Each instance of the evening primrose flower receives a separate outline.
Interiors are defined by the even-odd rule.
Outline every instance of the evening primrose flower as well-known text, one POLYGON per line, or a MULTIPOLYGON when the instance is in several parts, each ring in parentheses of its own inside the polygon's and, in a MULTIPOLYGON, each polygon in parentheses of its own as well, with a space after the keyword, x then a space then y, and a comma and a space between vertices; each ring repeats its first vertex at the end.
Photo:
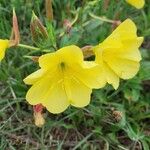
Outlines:
POLYGON ((127 2, 138 9, 140 9, 144 7, 145 1, 146 0, 126 0, 127 2))
POLYGON ((117 29, 105 40, 97 46, 94 49, 94 50, 96 57, 95 61, 99 64, 99 68, 102 72, 100 78, 106 82, 110 84, 116 89, 118 88, 119 84, 119 78, 124 79, 129 79, 135 76, 139 69, 140 65, 141 56, 138 48, 139 48, 143 41, 143 37, 137 37, 137 29, 133 21, 129 19, 127 19, 117 27, 117 29))
POLYGON ((4 58, 6 49, 9 47, 9 40, 4 40, 0 39, 0 61, 4 58))
POLYGON ((88 62, 83 60, 83 55, 81 49, 76 46, 72 45, 73 46, 68 46, 61 49, 55 52, 47 54, 44 55, 39 58, 39 65, 41 69, 33 73, 23 80, 27 84, 33 85, 32 86, 27 93, 26 98, 28 102, 32 105, 35 105, 40 103, 45 107, 46 107, 49 112, 54 113, 54 114, 63 112, 66 108, 70 105, 77 107, 83 107, 89 104, 90 100, 90 96, 92 91, 92 88, 99 88, 103 86, 104 86, 104 84, 103 80, 100 80, 99 77, 101 75, 101 71, 99 69, 98 65, 93 62, 88 62))

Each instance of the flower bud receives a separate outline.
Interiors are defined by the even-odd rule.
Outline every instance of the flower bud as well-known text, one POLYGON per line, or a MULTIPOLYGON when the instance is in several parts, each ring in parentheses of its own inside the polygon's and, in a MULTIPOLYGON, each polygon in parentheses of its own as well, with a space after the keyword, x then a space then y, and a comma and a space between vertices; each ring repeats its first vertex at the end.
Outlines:
POLYGON ((71 22, 69 20, 65 19, 64 22, 64 26, 66 30, 67 35, 69 33, 70 33, 72 26, 71 22))
POLYGON ((89 45, 90 46, 86 46, 82 47, 82 51, 85 59, 90 57, 94 56, 94 53, 92 47, 93 49, 93 47, 89 45))
POLYGON ((39 56, 31 56, 25 55, 24 58, 27 58, 33 61, 34 62, 38 62, 39 60, 39 56))
POLYGON ((45 0, 46 16, 48 21, 52 21, 53 19, 53 11, 52 4, 52 0, 45 0))
POLYGON ((17 17, 15 11, 15 9, 13 9, 13 15, 12 22, 13 26, 12 30, 12 34, 10 38, 9 46, 12 47, 10 46, 15 46, 19 44, 20 40, 20 35, 19 30, 17 17))
POLYGON ((39 47, 42 47, 46 45, 48 38, 48 34, 46 29, 43 25, 42 23, 35 14, 34 12, 33 12, 31 21, 30 26, 32 37, 33 42, 39 47))
POLYGON ((34 113, 34 116, 35 124, 37 127, 41 127, 45 124, 45 120, 43 116, 39 111, 38 113, 34 113))
POLYGON ((42 104, 38 104, 34 106, 33 105, 34 114, 34 118, 35 124, 37 127, 41 127, 45 124, 45 120, 42 114, 43 108, 42 104))
POLYGON ((115 121, 117 122, 121 121, 121 120, 123 117, 123 112, 118 110, 113 110, 112 113, 112 115, 115 121))

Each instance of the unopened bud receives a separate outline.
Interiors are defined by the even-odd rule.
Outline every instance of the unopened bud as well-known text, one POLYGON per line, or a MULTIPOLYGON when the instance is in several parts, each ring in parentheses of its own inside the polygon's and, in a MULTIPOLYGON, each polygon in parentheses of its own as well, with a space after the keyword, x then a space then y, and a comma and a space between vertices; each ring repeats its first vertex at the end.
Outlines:
POLYGON ((110 0, 105 0, 104 3, 103 7, 104 11, 108 11, 107 10, 110 3, 110 0))
POLYGON ((72 26, 70 21, 66 19, 64 21, 64 26, 66 30, 66 33, 70 33, 72 26))
POLYGON ((44 46, 46 41, 47 43, 48 35, 47 31, 46 29, 43 25, 42 23, 35 14, 33 11, 31 22, 30 25, 30 27, 33 41, 37 46, 42 47, 43 47, 43 44, 44 46))
POLYGON ((113 110, 112 113, 113 116, 116 121, 119 122, 123 117, 123 113, 122 112, 117 110, 113 110))
POLYGON ((48 20, 48 21, 52 21, 53 19, 53 11, 52 4, 52 0, 45 0, 46 16, 48 20))
POLYGON ((32 56, 32 60, 35 62, 38 62, 39 58, 39 56, 32 56))
POLYGON ((39 56, 24 56, 24 58, 27 58, 34 61, 34 62, 38 62, 39 58, 39 56))
POLYGON ((114 20, 113 24, 112 25, 112 30, 113 30, 121 24, 121 21, 119 20, 114 20))
POLYGON ((95 55, 94 54, 92 47, 93 48, 92 46, 91 46, 86 46, 81 48, 85 59, 90 57, 95 55))
POLYGON ((19 44, 20 40, 20 35, 19 30, 17 17, 15 11, 15 9, 13 9, 13 15, 12 22, 13 26, 12 30, 12 34, 10 38, 10 47, 13 46, 15 46, 19 44))
POLYGON ((37 127, 41 127, 45 124, 45 120, 42 113, 43 109, 43 108, 42 104, 38 104, 34 106, 33 105, 34 114, 34 118, 35 124, 37 127))
POLYGON ((112 25, 112 31, 121 24, 121 21, 119 19, 122 11, 122 7, 121 10, 120 8, 114 16, 114 21, 112 25))
POLYGON ((37 127, 41 127, 45 124, 45 120, 43 116, 39 111, 38 113, 34 113, 34 116, 35 124, 37 127))

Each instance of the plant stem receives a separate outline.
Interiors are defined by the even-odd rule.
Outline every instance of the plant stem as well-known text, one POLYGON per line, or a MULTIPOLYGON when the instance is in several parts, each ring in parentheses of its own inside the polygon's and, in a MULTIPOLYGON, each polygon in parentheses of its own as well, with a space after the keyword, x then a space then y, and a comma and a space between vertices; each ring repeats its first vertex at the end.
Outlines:
POLYGON ((16 46, 20 47, 33 50, 40 50, 40 48, 35 47, 23 44, 19 44, 16 46))
POLYGON ((104 22, 112 23, 112 24, 116 22, 116 20, 111 20, 107 18, 103 17, 97 16, 91 13, 89 13, 90 16, 95 19, 98 19, 104 22))

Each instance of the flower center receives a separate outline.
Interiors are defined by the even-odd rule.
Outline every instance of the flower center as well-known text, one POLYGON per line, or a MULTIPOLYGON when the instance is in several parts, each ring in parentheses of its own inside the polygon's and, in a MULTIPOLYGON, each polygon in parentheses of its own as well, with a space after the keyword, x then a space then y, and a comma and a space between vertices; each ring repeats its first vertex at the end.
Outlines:
POLYGON ((60 64, 61 70, 65 70, 66 65, 64 64, 66 63, 62 62, 60 64))

